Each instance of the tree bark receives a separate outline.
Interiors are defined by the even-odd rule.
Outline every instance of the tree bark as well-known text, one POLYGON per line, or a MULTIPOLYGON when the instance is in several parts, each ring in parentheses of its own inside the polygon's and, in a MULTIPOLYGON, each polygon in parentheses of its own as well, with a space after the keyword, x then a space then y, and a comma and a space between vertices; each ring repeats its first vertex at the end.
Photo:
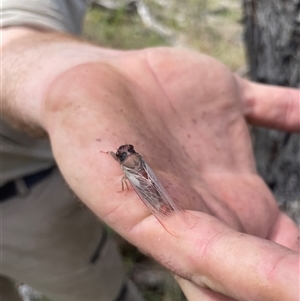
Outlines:
MULTIPOLYGON (((244 34, 246 49, 250 70, 250 75, 251 79, 258 82, 278 85, 283 86, 300 87, 300 0, 274 0, 270 1, 262 0, 243 0, 244 20, 244 34)), ((280 206, 288 213, 299 223, 300 219, 300 144, 300 136, 297 134, 291 134, 273 130, 268 130, 260 128, 253 128, 254 151, 256 158, 258 171, 272 190, 280 206)))

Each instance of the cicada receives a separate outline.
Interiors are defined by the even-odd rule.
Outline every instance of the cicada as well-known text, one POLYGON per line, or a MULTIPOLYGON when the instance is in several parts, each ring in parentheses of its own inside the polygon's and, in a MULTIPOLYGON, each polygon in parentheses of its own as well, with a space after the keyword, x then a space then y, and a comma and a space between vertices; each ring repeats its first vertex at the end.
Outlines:
POLYGON ((181 208, 175 204, 171 197, 158 179, 153 171, 145 161, 141 155, 135 151, 133 145, 127 144, 119 147, 116 153, 109 151, 113 158, 119 162, 125 175, 122 179, 122 190, 124 190, 124 183, 128 186, 126 180, 128 180, 135 191, 149 210, 160 222, 164 223, 166 217, 173 215, 175 213, 176 215, 181 214, 181 208))

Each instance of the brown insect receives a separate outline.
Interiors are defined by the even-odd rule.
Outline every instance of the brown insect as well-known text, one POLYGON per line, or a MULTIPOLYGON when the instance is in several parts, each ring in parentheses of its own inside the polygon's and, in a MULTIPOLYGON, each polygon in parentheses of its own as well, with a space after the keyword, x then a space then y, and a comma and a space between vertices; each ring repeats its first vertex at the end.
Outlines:
POLYGON ((169 216, 175 212, 180 214, 181 210, 174 202, 170 196, 147 163, 145 161, 141 155, 135 151, 133 145, 127 144, 119 147, 116 153, 111 151, 107 153, 112 155, 114 159, 119 162, 124 173, 125 174, 122 180, 122 190, 124 190, 124 182, 128 189, 127 179, 133 188, 151 213, 153 213, 157 219, 161 222, 165 217, 169 216))

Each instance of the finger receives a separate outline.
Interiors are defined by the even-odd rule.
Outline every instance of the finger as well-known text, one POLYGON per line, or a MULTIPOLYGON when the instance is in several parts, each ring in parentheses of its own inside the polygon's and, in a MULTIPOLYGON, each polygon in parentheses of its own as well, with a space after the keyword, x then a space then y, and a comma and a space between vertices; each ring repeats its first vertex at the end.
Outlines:
POLYGON ((205 301, 237 301, 229 297, 219 294, 207 289, 201 287, 187 280, 177 276, 175 276, 176 281, 177 281, 180 286, 186 297, 189 301, 200 301, 198 300, 205 301))
POLYGON ((176 274, 195 283, 199 286, 240 301, 247 300, 265 301, 286 300, 298 300, 299 277, 298 273, 299 257, 297 253, 289 249, 267 240, 234 231, 228 228, 216 219, 206 214, 198 212, 185 212, 194 216, 197 221, 192 228, 184 229, 185 225, 178 222, 178 236, 173 236, 162 229, 158 229, 152 222, 150 228, 149 219, 133 229, 130 234, 135 236, 139 236, 139 240, 133 239, 132 242, 156 259, 176 274), (147 237, 141 246, 142 237, 147 237))
MULTIPOLYGON (((283 247, 270 241, 234 231, 228 232, 221 229, 212 233, 211 229, 207 228, 206 230, 202 223, 202 231, 207 231, 213 237, 202 246, 199 239, 197 248, 195 245, 195 250, 198 250, 192 260, 196 269, 195 273, 190 279, 199 285, 209 288, 214 291, 241 301, 246 300, 266 301, 281 300, 297 300, 298 296, 299 280, 299 255, 291 250, 283 247)), ((191 240, 191 236, 187 239, 191 240)))
POLYGON ((238 78, 238 81, 242 84, 244 96, 243 98, 244 106, 244 114, 249 123, 260 126, 293 132, 300 132, 300 90, 291 88, 279 87, 254 83, 238 78))
POLYGON ((271 231, 268 236, 268 240, 269 239, 275 242, 293 250, 299 252, 299 229, 295 223, 285 214, 281 211, 273 226, 271 231))

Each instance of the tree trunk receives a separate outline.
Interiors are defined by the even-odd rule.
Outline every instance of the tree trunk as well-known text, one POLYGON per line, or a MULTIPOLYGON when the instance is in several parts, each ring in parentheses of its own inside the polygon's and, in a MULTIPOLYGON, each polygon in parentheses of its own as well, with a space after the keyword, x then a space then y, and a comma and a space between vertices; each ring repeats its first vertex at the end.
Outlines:
MULTIPOLYGON (((274 0, 270 1, 262 0, 243 0, 245 37, 246 50, 250 69, 250 76, 252 80, 263 83, 294 87, 300 87, 300 0, 274 0)), ((265 180, 273 192, 280 206, 295 219, 299 223, 300 215, 299 211, 300 207, 299 203, 300 199, 300 138, 298 134, 292 134, 258 128, 253 128, 254 144, 254 150, 257 162, 258 171, 265 180)))
POLYGON ((248 57, 250 65, 251 78, 255 81, 285 86, 299 87, 300 65, 299 40, 300 42, 300 1, 290 0, 274 0, 270 1, 260 0, 244 0, 245 28, 245 39, 248 57))

